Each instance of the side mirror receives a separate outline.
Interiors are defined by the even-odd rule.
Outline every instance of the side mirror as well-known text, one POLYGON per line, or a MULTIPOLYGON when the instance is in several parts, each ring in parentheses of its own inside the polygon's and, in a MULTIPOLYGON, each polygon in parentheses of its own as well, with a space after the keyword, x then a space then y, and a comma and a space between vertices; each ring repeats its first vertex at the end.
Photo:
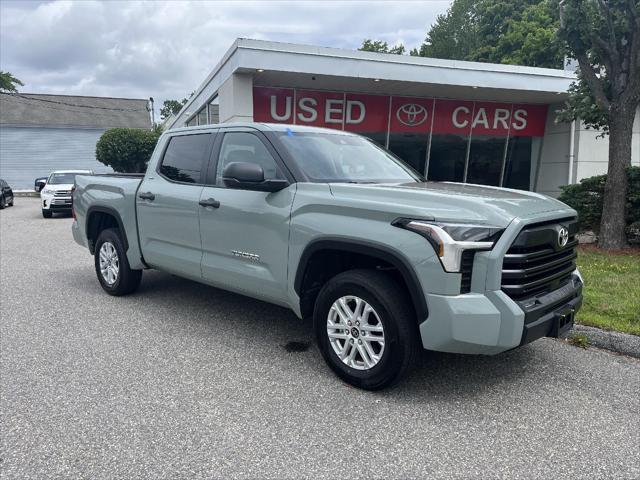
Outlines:
POLYGON ((45 182, 37 182, 35 186, 35 190, 36 192, 40 192, 44 187, 45 186, 45 182))
POLYGON ((228 188, 242 189, 258 191, 272 192, 276 192, 285 188, 289 185, 288 181, 281 179, 273 179, 265 180, 263 168, 255 163, 243 162, 232 162, 223 170, 223 181, 228 188))

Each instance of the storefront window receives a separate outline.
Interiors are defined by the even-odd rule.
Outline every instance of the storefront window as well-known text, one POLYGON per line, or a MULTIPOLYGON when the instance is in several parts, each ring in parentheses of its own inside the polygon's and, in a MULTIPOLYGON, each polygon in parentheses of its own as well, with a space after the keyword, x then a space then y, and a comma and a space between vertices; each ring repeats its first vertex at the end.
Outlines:
POLYGON ((427 156, 428 138, 428 134, 395 133, 391 133, 389 137, 389 145, 388 149, 404 161, 423 176, 425 172, 425 165, 427 156))
POLYGON ((505 151, 506 142, 506 138, 486 136, 472 136, 470 145, 467 176, 466 183, 499 186, 502 166, 505 151))
POLYGON ((513 137, 509 139, 506 160, 503 186, 516 189, 529 190, 534 189, 533 181, 540 151, 541 139, 536 137, 513 137))
POLYGON ((200 110, 197 115, 198 121, 198 125, 206 125, 207 123, 207 111, 206 107, 200 110))
MULTIPOLYGON (((254 121, 287 123, 295 125, 310 125, 349 131, 371 138, 375 142, 386 147, 419 173, 425 175, 428 180, 462 182, 525 189, 535 189, 534 181, 547 119, 548 105, 504 103, 500 102, 381 95, 334 91, 320 91, 254 86, 253 99, 254 121)), ((208 113, 212 122, 212 104, 208 113)))
POLYGON ((216 94, 216 97, 209 103, 208 107, 209 123, 212 124, 219 124, 219 98, 216 94))
POLYGON ((462 182, 464 177, 464 169, 467 150, 468 138, 463 136, 450 134, 439 135, 433 134, 431 141, 428 175, 427 179, 431 181, 443 181, 462 182))

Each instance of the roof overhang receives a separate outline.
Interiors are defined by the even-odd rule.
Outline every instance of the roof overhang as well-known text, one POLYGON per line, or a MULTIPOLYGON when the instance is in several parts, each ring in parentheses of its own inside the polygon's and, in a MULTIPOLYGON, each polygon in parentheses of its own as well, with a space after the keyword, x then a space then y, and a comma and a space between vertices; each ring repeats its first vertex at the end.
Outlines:
POLYGON ((508 65, 438 59, 358 51, 246 39, 237 39, 183 108, 171 124, 185 120, 195 112, 193 106, 199 106, 207 102, 215 93, 221 84, 234 73, 244 73, 253 75, 255 85, 278 86, 322 90, 334 90, 398 95, 531 103, 556 103, 565 99, 570 85, 576 78, 575 73, 570 71, 508 65))

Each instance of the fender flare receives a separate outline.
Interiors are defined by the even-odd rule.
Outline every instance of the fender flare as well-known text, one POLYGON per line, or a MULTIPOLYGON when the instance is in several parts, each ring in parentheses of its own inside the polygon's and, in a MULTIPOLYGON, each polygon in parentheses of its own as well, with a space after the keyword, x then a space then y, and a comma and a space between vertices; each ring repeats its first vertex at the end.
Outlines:
POLYGON ((357 240, 338 238, 322 238, 313 241, 306 246, 299 260, 294 281, 294 289, 299 298, 308 263, 313 254, 322 250, 337 250, 367 255, 384 261, 394 266, 400 273, 408 287, 410 297, 420 322, 424 321, 428 315, 426 299, 419 280, 409 260, 401 253, 386 245, 364 240, 357 240))
POLYGON ((94 244, 90 241, 89 230, 91 215, 94 213, 104 213, 114 217, 117 223, 122 236, 122 240, 125 248, 125 252, 127 252, 129 248, 129 245, 125 228, 120 215, 116 210, 110 207, 100 206, 91 206, 87 211, 86 216, 86 220, 85 233, 89 242, 89 249, 91 254, 94 254, 94 244))

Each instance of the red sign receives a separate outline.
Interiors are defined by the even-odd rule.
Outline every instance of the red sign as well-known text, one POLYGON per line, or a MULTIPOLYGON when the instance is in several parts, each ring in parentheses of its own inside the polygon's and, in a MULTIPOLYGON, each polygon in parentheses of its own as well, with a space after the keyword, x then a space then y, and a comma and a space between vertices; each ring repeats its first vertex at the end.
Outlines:
POLYGON ((374 133, 390 131, 396 133, 427 133, 432 130, 436 134, 507 136, 544 136, 548 105, 520 104, 391 96, 350 93, 312 91, 255 86, 253 90, 254 120, 261 122, 294 124, 324 127, 350 131, 374 133))

